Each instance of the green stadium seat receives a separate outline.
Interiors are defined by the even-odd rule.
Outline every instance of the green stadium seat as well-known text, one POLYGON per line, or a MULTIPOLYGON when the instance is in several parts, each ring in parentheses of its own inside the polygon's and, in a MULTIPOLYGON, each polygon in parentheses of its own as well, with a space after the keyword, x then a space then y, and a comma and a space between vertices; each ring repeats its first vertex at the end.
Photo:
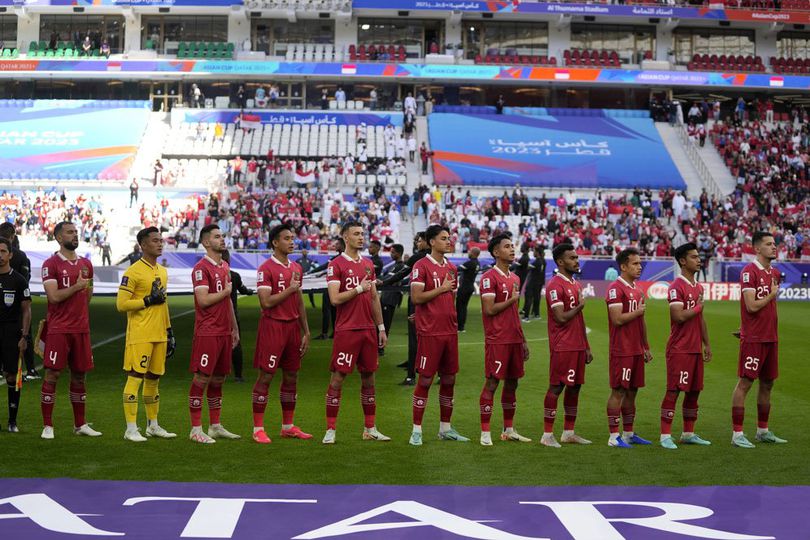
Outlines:
POLYGON ((36 41, 32 41, 29 46, 29 53, 34 52, 38 50, 38 44, 36 41))
POLYGON ((65 49, 64 54, 65 58, 66 57, 72 58, 75 57, 75 51, 71 48, 67 48, 69 49, 65 49))
POLYGON ((233 43, 227 43, 227 51, 232 55, 234 51, 235 47, 233 43))
POLYGON ((48 48, 48 42, 45 41, 45 40, 41 40, 39 41, 38 50, 43 51, 47 50, 48 48))
POLYGON ((47 50, 45 56, 49 58, 51 58, 55 57, 55 51, 53 50, 47 50))
POLYGON ((11 56, 14 58, 18 58, 19 56, 19 51, 17 48, 13 48, 12 51, 11 56))
POLYGON ((153 50, 154 48, 154 43, 151 39, 147 39, 145 42, 144 48, 147 50, 153 50))
POLYGON ((11 56, 11 50, 6 48, 5 47, 2 51, 2 57, 3 57, 7 58, 11 56))

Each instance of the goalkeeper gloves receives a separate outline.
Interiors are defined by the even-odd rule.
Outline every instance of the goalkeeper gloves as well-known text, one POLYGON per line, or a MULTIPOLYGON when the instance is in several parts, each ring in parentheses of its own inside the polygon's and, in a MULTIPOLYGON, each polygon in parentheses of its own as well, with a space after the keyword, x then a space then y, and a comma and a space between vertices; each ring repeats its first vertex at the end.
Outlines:
POLYGON ((166 295, 165 290, 161 288, 159 279, 155 279, 152 285, 151 291, 149 295, 144 297, 143 300, 145 307, 162 304, 166 302, 166 295))
POLYGON ((173 332, 170 327, 167 331, 167 348, 166 357, 169 358, 173 357, 176 349, 176 341, 173 332))

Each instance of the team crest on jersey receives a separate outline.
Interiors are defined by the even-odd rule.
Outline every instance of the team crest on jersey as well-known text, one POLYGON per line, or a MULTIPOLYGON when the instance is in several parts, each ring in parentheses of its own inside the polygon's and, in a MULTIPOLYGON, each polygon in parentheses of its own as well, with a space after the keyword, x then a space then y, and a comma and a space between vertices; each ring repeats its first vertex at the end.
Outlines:
POLYGON ((616 289, 610 289, 608 295, 609 295, 609 299, 615 299, 617 298, 617 294, 616 289))
POLYGON ((749 283, 750 281, 750 275, 748 272, 744 272, 742 275, 742 279, 743 283, 749 283))
POLYGON ((371 268, 369 267, 365 267, 365 270, 366 276, 370 276, 371 274, 371 268))
POLYGON ((203 279, 203 274, 202 270, 197 270, 194 272, 194 276, 195 280, 200 281, 203 279))
POLYGON ((81 271, 81 276, 86 279, 89 277, 89 270, 86 268, 82 268, 81 271))
POLYGON ((490 287, 490 280, 489 278, 485 278, 482 283, 482 288, 486 288, 485 289, 490 287))
POLYGON ((121 282, 121 286, 128 286, 128 282, 129 280, 128 276, 123 276, 121 282))
POLYGON ((557 291, 555 290, 551 290, 550 293, 550 297, 552 301, 556 301, 558 297, 557 295, 557 291))
POLYGON ((349 275, 353 275, 354 273, 352 269, 350 269, 352 268, 348 269, 348 273, 349 275))
POLYGON ((15 297, 15 293, 12 291, 5 291, 4 294, 4 303, 6 307, 11 307, 14 303, 15 297))

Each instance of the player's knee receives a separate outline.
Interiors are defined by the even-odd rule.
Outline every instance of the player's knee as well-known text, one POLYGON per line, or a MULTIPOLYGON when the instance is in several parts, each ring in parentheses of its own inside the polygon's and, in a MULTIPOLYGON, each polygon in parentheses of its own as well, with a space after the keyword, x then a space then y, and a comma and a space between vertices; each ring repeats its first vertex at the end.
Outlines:
POLYGON ((507 390, 513 391, 517 389, 518 385, 518 380, 516 379, 506 379, 504 383, 504 388, 507 390))
POLYGON ((421 374, 419 378, 417 384, 422 387, 428 388, 432 385, 433 379, 432 375, 431 377, 430 377, 422 375, 421 374))
POLYGON ((137 371, 131 370, 128 372, 128 376, 141 379, 144 378, 144 374, 136 372, 137 371))
POLYGON ((557 396, 559 396, 564 391, 566 387, 562 384, 557 384, 559 385, 550 385, 547 391, 557 396))
POLYGON ((768 379, 760 379, 760 390, 766 391, 769 392, 772 390, 774 384, 774 380, 768 379))

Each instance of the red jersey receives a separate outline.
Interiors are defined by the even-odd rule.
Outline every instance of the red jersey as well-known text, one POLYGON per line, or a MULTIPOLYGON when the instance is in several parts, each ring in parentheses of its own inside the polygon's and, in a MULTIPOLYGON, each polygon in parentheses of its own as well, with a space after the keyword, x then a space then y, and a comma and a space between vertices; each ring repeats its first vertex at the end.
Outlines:
MULTIPOLYGON (((303 272, 301 266, 297 263, 289 260, 286 266, 273 256, 272 256, 259 267, 257 274, 257 289, 270 289, 271 294, 278 294, 284 291, 294 278, 303 283, 303 272)), ((297 293, 289 296, 281 303, 270 309, 262 309, 262 317, 276 320, 287 321, 298 320, 300 303, 299 294, 297 293)))
MULTIPOLYGON (((741 293, 740 302, 741 310, 741 325, 740 329, 741 339, 750 342, 778 342, 778 318, 775 298, 756 313, 749 313, 745 306, 744 298, 741 293)), ((740 277, 741 292, 748 290, 754 290, 756 299, 762 299, 770 293, 772 281, 780 282, 780 272, 772 267, 767 271, 757 260, 745 266, 740 277)))
MULTIPOLYGON (((486 344, 511 344, 524 342, 524 336, 521 325, 517 302, 507 309, 493 316, 488 316, 482 313, 486 344)), ((503 303, 513 296, 515 287, 520 290, 520 278, 513 272, 506 274, 499 268, 494 267, 483 274, 480 289, 481 297, 488 296, 493 296, 496 303, 503 303)))
POLYGON ((590 347, 586 335, 584 317, 581 311, 573 318, 563 325, 558 323, 553 319, 552 308, 558 305, 563 305, 564 313, 573 310, 579 304, 579 300, 582 290, 580 283, 570 280, 558 273, 553 276, 546 286, 545 293, 547 308, 549 346, 550 352, 583 351, 590 347))
MULTIPOLYGON (((54 304, 48 303, 47 308, 47 315, 48 333, 55 334, 89 333, 89 320, 88 297, 89 292, 85 290, 77 292, 62 302, 54 304)), ((83 258, 72 260, 65 258, 61 253, 57 252, 43 263, 41 270, 43 284, 49 281, 56 281, 59 290, 66 289, 76 284, 79 276, 88 279, 92 279, 94 274, 92 264, 90 260, 83 258)))
MULTIPOLYGON (((439 295, 426 303, 415 305, 415 322, 417 335, 428 335, 432 336, 445 335, 457 335, 458 331, 457 318, 455 304, 455 291, 449 291, 439 295)), ((457 268, 445 257, 444 264, 440 264, 429 254, 415 263, 412 269, 410 284, 419 283, 424 285, 423 290, 427 292, 440 287, 448 275, 457 282, 457 268)))
MULTIPOLYGON (((223 300, 206 308, 199 306, 195 295, 195 319, 194 336, 219 336, 230 335, 232 331, 232 305, 230 296, 226 296, 223 300)), ((194 267, 192 273, 192 284, 195 291, 201 287, 215 293, 223 290, 230 281, 230 269, 228 263, 222 260, 218 265, 206 255, 194 267)))
MULTIPOLYGON (((703 316, 702 312, 684 323, 678 323, 671 319, 671 333, 667 344, 666 353, 702 353, 702 326, 703 316)), ((691 310, 695 308, 703 294, 703 287, 697 282, 692 283, 680 274, 670 285, 667 296, 669 304, 682 304, 684 309, 691 310)))
MULTIPOLYGON (((356 288, 366 276, 372 283, 376 278, 373 265, 370 261, 362 257, 354 260, 343 252, 329 262, 327 270, 327 284, 338 281, 340 293, 356 288)), ((374 321, 372 307, 372 295, 370 291, 361 294, 342 304, 336 306, 336 313, 335 332, 343 330, 352 330, 376 328, 374 321)))
MULTIPOLYGON (((622 326, 618 327, 614 326, 609 317, 609 332, 610 354, 617 356, 633 356, 643 354, 644 349, 643 336, 643 316, 637 318, 622 326)), ((616 281, 612 282, 607 291, 606 300, 608 307, 615 305, 622 305, 622 313, 627 313, 637 310, 640 305, 644 303, 644 296, 641 290, 634 285, 630 285, 620 277, 616 281)))

